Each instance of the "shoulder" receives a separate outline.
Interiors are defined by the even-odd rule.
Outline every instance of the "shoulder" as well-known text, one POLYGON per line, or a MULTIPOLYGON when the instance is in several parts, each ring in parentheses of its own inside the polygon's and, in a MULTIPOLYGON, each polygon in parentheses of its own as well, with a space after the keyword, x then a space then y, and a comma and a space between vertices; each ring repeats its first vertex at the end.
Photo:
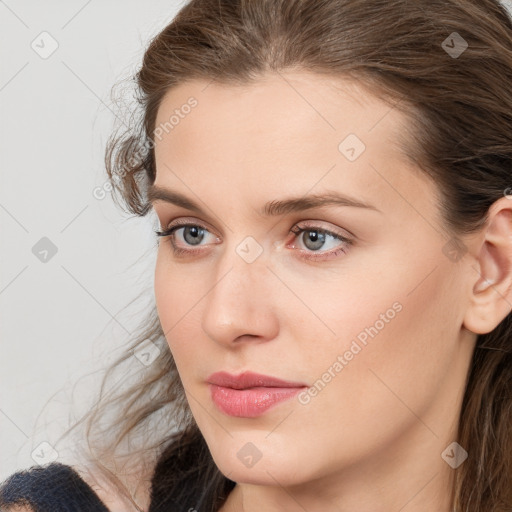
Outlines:
POLYGON ((139 474, 135 482, 130 482, 137 484, 137 490, 135 495, 128 499, 127 495, 121 494, 112 484, 112 482, 107 481, 100 477, 99 474, 94 474, 88 470, 80 471, 81 477, 95 492, 101 500, 103 504, 107 506, 110 512, 142 512, 149 509, 150 503, 150 487, 151 483, 149 480, 149 485, 143 485, 144 480, 139 474), (135 503, 132 499, 136 499, 139 504, 135 503))
POLYGON ((84 481, 78 473, 69 465, 54 462, 44 466, 33 466, 28 469, 19 471, 8 477, 5 481, 0 483, 0 510, 8 512, 31 512, 35 510, 44 512, 62 509, 64 504, 67 510, 75 509, 85 512, 110 512, 90 485, 84 481))

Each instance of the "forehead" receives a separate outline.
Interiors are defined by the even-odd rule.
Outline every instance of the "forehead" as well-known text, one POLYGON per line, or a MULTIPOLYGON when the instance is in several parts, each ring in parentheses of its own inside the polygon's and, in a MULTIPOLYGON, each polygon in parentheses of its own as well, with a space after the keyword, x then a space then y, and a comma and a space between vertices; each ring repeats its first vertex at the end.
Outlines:
POLYGON ((358 150, 369 148, 375 150, 389 148, 387 157, 396 157, 398 137, 405 132, 407 121, 400 112, 371 93, 359 83, 345 78, 329 77, 303 72, 269 74, 249 84, 230 85, 198 80, 186 82, 169 90, 163 98, 157 113, 154 136, 158 161, 161 154, 173 154, 175 158, 192 159, 208 154, 213 158, 244 160, 250 155, 262 157, 266 154, 286 154, 287 158, 295 155, 297 159, 306 157, 317 159, 320 153, 338 157, 340 152, 339 144, 352 134, 351 140, 360 141, 358 150))
POLYGON ((273 194, 272 190, 286 190, 290 193, 303 194, 309 190, 319 193, 322 188, 345 190, 365 200, 379 198, 379 202, 396 202, 400 195, 409 195, 430 186, 427 177, 418 172, 410 172, 413 167, 400 149, 408 130, 409 119, 354 80, 296 72, 270 74, 250 84, 230 85, 198 80, 186 82, 169 90, 161 102, 156 121, 155 152, 158 184, 183 189, 183 183, 194 183, 197 191, 203 195, 221 186, 263 200, 273 194))
MULTIPOLYGON (((373 94, 360 83, 352 79, 319 75, 308 72, 284 72, 282 73, 270 73, 250 83, 241 85, 235 84, 226 84, 203 80, 194 80, 185 82, 170 89, 164 96, 159 107, 155 127, 164 126, 173 114, 181 115, 183 110, 188 111, 187 103, 193 98, 197 103, 189 113, 195 113, 204 123, 215 119, 217 125, 225 128, 231 125, 248 128, 264 121, 268 131, 275 126, 287 127, 289 132, 299 121, 301 127, 308 126, 312 129, 342 132, 347 129, 365 131, 377 124, 391 112, 390 105, 373 94)), ((403 121, 399 112, 395 110, 387 121, 403 121)))

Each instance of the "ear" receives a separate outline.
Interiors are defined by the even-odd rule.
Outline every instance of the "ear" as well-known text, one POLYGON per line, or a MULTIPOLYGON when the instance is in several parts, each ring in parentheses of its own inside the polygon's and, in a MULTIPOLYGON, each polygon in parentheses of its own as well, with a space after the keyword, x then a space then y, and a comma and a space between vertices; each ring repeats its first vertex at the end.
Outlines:
POLYGON ((477 334, 485 334, 490 332, 512 311, 512 196, 506 196, 493 203, 488 212, 488 219, 481 232, 476 249, 476 261, 472 264, 474 280, 469 303, 463 322, 465 328, 477 334))

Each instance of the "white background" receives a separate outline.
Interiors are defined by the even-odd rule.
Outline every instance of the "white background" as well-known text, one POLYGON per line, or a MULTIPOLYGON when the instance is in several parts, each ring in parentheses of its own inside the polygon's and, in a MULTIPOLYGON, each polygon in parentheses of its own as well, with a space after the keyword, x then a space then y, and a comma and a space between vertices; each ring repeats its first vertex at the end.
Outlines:
POLYGON ((37 463, 30 454, 43 440, 51 444, 59 432, 59 423, 67 424, 68 405, 73 383, 83 375, 102 366, 118 353, 135 320, 122 309, 142 291, 147 299, 138 301, 140 308, 152 299, 155 238, 152 232, 156 215, 140 219, 123 212, 113 202, 108 192, 102 201, 93 197, 93 190, 107 181, 103 164, 104 146, 114 124, 110 91, 114 84, 139 67, 146 44, 173 18, 182 3, 175 0, 130 1, 99 0, 47 1, 43 2, 7 0, 0 3, 0 248, 1 252, 0 271, 0 482, 15 470, 31 467, 37 463), (48 237, 57 248, 56 255, 43 264, 32 252, 32 247, 43 237, 48 237), (34 39, 42 50, 51 48, 51 40, 38 37, 45 30, 58 42, 58 49, 45 60, 30 47, 34 39), (40 415, 42 408, 53 395, 45 414, 40 415))

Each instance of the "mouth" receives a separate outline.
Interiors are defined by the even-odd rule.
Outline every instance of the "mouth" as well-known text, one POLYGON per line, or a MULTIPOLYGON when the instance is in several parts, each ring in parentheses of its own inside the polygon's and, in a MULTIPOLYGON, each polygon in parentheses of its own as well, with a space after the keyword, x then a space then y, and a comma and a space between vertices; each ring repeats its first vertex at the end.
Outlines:
POLYGON ((233 375, 226 372, 218 372, 209 376, 207 380, 212 400, 219 410, 227 415, 236 417, 253 418, 261 415, 271 408, 291 398, 308 386, 304 383, 287 381, 270 376, 249 372, 245 372, 239 375, 233 375))

